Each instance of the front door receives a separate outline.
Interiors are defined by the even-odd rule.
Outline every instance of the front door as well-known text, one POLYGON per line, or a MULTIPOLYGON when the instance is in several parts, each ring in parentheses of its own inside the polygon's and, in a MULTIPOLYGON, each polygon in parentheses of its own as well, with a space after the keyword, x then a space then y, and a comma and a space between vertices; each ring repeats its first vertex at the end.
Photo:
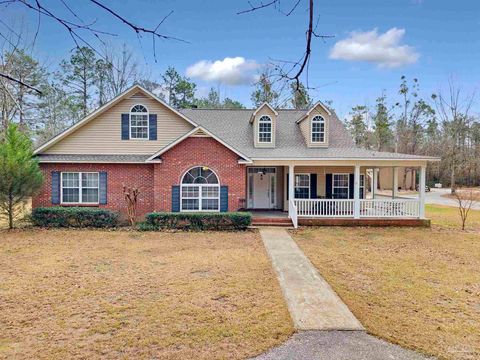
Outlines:
POLYGON ((272 191, 272 185, 274 187, 275 173, 254 173, 253 176, 253 208, 260 209, 269 209, 274 207, 274 199, 270 198, 274 195, 272 191))

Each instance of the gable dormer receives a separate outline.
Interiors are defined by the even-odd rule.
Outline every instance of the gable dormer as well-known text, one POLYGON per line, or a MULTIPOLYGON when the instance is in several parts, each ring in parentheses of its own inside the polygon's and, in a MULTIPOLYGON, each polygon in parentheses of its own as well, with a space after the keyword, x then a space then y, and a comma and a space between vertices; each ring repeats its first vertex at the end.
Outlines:
POLYGON ((308 147, 328 147, 329 143, 329 124, 331 115, 331 111, 320 102, 318 102, 310 108, 297 122, 304 137, 308 147))
POLYGON ((276 128, 278 113, 272 106, 265 102, 256 109, 251 118, 250 122, 253 126, 254 146, 258 148, 275 148, 276 132, 276 128))

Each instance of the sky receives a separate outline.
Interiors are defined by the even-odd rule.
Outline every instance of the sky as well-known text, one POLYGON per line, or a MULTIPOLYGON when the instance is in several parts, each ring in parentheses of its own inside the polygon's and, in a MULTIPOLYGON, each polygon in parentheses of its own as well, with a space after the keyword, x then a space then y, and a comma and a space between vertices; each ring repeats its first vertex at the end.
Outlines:
MULTIPOLYGON (((314 39, 310 66, 308 74, 314 100, 330 100, 340 117, 347 116, 351 107, 360 104, 372 105, 383 90, 392 101, 397 98, 401 75, 419 79, 421 92, 426 97, 446 86, 450 77, 467 92, 480 89, 480 1, 466 0, 335 0, 325 1, 315 0, 315 15, 319 17, 317 32, 335 37, 326 40, 314 39)), ((153 57, 151 37, 145 36, 140 40, 127 26, 85 0, 65 0, 85 22, 93 21, 98 29, 114 33, 118 36, 104 38, 115 46, 125 43, 136 55, 141 66, 148 69, 149 76, 155 79, 170 65, 197 82, 199 96, 205 95, 211 86, 220 89, 222 97, 227 96, 238 100, 250 107, 251 83, 263 65, 274 59, 297 60, 305 50, 305 33, 307 22, 307 0, 302 0, 290 17, 272 7, 240 15, 236 13, 249 8, 248 0, 193 0, 189 1, 173 0, 103 0, 104 3, 136 24, 152 28, 166 15, 173 12, 160 27, 161 33, 182 39, 187 42, 170 40, 156 41, 157 63, 153 57)), ((42 19, 34 53, 53 68, 61 59, 69 56, 74 44, 63 28, 52 20, 42 19)), ((32 33, 37 27, 37 17, 19 5, 7 7, 1 16, 1 20, 23 18, 32 33)), ((63 16, 71 16, 60 0, 42 0, 45 6, 63 16)), ((281 8, 284 12, 290 9, 295 0, 281 0, 281 8)), ((480 105, 476 104, 475 111, 480 112, 480 105)), ((260 1, 250 0, 255 5, 260 1)))

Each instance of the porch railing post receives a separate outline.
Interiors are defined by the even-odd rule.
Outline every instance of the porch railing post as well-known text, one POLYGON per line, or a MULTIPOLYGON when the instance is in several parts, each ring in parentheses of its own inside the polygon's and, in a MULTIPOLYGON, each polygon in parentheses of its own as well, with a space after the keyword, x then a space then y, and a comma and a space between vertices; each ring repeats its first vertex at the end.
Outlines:
POLYGON ((419 195, 419 217, 422 219, 426 218, 425 217, 425 194, 426 174, 426 167, 427 166, 423 165, 420 168, 420 174, 419 195))
POLYGON ((294 165, 289 165, 288 188, 288 196, 290 201, 294 201, 294 176, 295 178, 294 171, 294 165))
POLYGON ((359 164, 355 164, 354 177, 354 216, 355 220, 360 218, 360 166, 359 164))

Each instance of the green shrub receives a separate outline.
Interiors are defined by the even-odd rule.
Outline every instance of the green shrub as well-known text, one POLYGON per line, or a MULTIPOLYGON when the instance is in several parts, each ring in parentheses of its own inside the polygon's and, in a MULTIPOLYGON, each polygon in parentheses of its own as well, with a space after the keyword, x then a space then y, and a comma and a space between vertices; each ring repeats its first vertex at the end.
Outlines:
POLYGON ((34 225, 44 227, 68 227, 81 228, 85 227, 106 228, 118 226, 118 213, 106 209, 82 207, 43 207, 41 208, 34 208, 31 215, 34 225))
POLYGON ((162 213, 150 213, 146 215, 146 221, 139 226, 139 230, 156 230, 167 229, 190 230, 198 231, 201 230, 245 230, 251 223, 251 214, 247 212, 206 213, 162 213))

